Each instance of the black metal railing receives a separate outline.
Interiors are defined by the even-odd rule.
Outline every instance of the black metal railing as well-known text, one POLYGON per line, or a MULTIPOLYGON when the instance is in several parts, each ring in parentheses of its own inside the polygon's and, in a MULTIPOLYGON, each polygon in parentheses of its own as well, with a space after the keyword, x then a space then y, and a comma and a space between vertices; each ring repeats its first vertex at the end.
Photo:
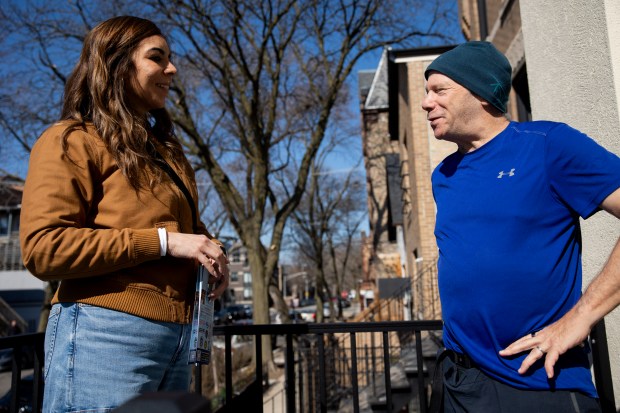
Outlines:
MULTIPOLYGON (((393 411, 394 403, 392 378, 394 365, 403 361, 398 335, 402 333, 414 338, 413 347, 416 355, 413 363, 418 369, 412 373, 416 382, 410 384, 416 399, 419 412, 427 412, 427 402, 428 371, 423 367, 427 363, 423 356, 423 335, 442 328, 442 321, 397 321, 392 322, 259 325, 245 325, 217 326, 214 331, 215 336, 224 336, 226 361, 225 405, 220 411, 234 411, 237 407, 234 395, 243 392, 241 399, 246 403, 251 400, 252 405, 262 405, 262 386, 267 368, 262 361, 262 336, 280 335, 285 337, 285 353, 284 382, 286 411, 290 413, 341 411, 346 404, 351 412, 360 412, 360 393, 373 388, 375 392, 366 394, 385 406, 385 411, 393 411), (253 385, 247 386, 248 390, 235 388, 231 380, 233 375, 232 337, 237 335, 254 335, 255 373, 253 385), (342 340, 343 334, 349 340, 342 340)), ((195 392, 202 392, 201 369, 197 369, 195 392)))
MULTIPOLYGON (((392 322, 308 324, 252 325, 217 326, 214 330, 216 337, 223 338, 224 378, 222 404, 218 406, 212 404, 212 411, 226 412, 263 406, 263 395, 268 367, 263 365, 261 336, 283 336, 284 371, 283 380, 285 412, 322 413, 334 410, 356 412, 361 411, 360 394, 364 393, 382 404, 381 410, 388 412, 395 411, 397 401, 402 401, 402 393, 397 395, 393 372, 395 366, 404 364, 407 357, 414 368, 409 370, 411 380, 408 398, 412 411, 427 412, 428 378, 432 366, 424 354, 424 337, 442 328, 442 321, 396 321, 392 322), (251 337, 248 345, 253 349, 252 378, 248 382, 233 380, 233 358, 238 358, 239 352, 233 343, 235 336, 251 337)), ((26 353, 32 356, 32 412, 40 412, 43 391, 42 370, 44 333, 37 333, 0 338, 0 349, 13 349, 10 412, 19 412, 20 396, 24 387, 22 355, 26 353)), ((616 412, 604 330, 593 330, 594 374, 604 413, 616 412)), ((202 377, 205 368, 211 368, 214 364, 195 370, 194 390, 204 396, 214 397, 203 392, 202 377)))
POLYGON ((437 259, 436 257, 428 263, 417 270, 412 279, 413 287, 415 294, 414 301, 415 305, 413 310, 414 318, 429 319, 442 319, 440 300, 439 300, 437 259))
MULTIPOLYGON (((414 375, 422 381, 421 376, 418 376, 418 367, 421 367, 420 373, 427 379, 435 358, 437 350, 441 343, 437 341, 440 334, 439 328, 426 330, 418 338, 416 329, 406 329, 402 330, 357 332, 353 338, 346 332, 330 335, 329 349, 328 354, 333 354, 333 361, 327 365, 334 365, 334 375, 331 385, 336 388, 333 398, 341 401, 344 394, 350 396, 346 389, 352 389, 350 377, 357 377, 356 385, 360 393, 364 393, 374 399, 378 399, 384 396, 385 388, 384 383, 386 374, 394 375, 391 366, 402 376, 399 385, 403 387, 403 375, 414 375), (391 365, 387 366, 380 362, 385 355, 384 343, 388 343, 387 350, 391 365), (422 352, 423 364, 417 363, 418 347, 422 341, 422 352), (356 374, 352 374, 353 367, 357 370, 356 374)), ((412 389, 411 394, 416 393, 417 389, 412 389)))
POLYGON ((439 294, 437 282, 437 258, 434 258, 428 263, 418 269, 411 280, 411 284, 406 284, 394 293, 392 297, 378 300, 371 303, 368 307, 354 317, 354 321, 375 321, 388 320, 393 321, 406 319, 403 314, 408 314, 410 318, 424 320, 441 319, 441 307, 439 299, 439 294))
POLYGON ((43 393, 43 355, 44 333, 35 333, 33 334, 24 334, 0 338, 0 350, 9 349, 12 351, 12 366, 10 408, 9 412, 16 412, 25 411, 40 412, 41 408, 43 393), (33 373, 31 378, 32 382, 31 394, 27 394, 26 384, 26 380, 22 376, 22 371, 26 368, 33 368, 33 373), (28 401, 28 409, 20 410, 23 405, 22 394, 28 401))

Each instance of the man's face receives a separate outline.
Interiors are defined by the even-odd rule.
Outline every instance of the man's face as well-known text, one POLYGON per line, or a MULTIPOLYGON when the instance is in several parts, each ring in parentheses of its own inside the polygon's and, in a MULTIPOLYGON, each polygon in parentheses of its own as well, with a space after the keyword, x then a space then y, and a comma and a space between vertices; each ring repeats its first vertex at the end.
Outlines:
POLYGON ((436 138, 454 142, 460 144, 475 137, 476 129, 474 123, 483 108, 481 100, 474 95, 467 89, 446 76, 438 72, 431 72, 427 82, 427 93, 422 103, 422 107, 427 113, 427 118, 436 138))

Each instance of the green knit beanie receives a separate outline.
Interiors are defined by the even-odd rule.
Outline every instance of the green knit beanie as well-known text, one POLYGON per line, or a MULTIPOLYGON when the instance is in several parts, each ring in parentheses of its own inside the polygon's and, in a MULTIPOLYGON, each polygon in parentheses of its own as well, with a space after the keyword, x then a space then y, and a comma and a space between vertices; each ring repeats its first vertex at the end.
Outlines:
POLYGON ((445 75, 485 100, 501 111, 501 113, 506 113, 506 107, 511 86, 512 67, 506 57, 489 42, 483 41, 471 41, 461 44, 437 57, 427 68, 424 75, 427 80, 431 71, 436 71, 445 75))

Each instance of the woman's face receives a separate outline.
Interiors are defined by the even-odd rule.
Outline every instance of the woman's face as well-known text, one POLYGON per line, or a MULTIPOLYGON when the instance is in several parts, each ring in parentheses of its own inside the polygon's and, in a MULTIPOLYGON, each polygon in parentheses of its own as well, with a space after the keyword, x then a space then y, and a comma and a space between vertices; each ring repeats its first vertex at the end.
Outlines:
POLYGON ((171 61, 171 54, 166 40, 162 36, 156 35, 142 40, 134 52, 132 58, 135 70, 130 79, 128 93, 129 103, 138 113, 145 114, 151 110, 163 108, 173 76, 177 72, 176 68, 171 61))

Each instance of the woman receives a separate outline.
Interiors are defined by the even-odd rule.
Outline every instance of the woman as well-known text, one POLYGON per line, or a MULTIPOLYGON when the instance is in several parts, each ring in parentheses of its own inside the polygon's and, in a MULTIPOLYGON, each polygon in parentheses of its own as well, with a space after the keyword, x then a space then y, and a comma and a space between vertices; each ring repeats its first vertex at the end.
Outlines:
POLYGON ((204 265, 220 284, 211 295, 216 298, 226 289, 228 282, 228 262, 220 246, 195 217, 197 192, 193 172, 173 134, 171 120, 163 106, 176 69, 172 63, 168 44, 159 29, 151 21, 123 15, 98 24, 86 37, 80 58, 66 84, 61 120, 44 132, 33 147, 23 196, 20 233, 24 262, 30 272, 43 280, 61 280, 50 311, 45 340, 45 389, 43 407, 44 412, 86 411, 93 412, 108 411, 143 392, 189 390, 188 349, 197 265, 204 265), (182 183, 174 182, 170 174, 177 175, 182 183), (166 171, 167 163, 174 172, 166 171))

